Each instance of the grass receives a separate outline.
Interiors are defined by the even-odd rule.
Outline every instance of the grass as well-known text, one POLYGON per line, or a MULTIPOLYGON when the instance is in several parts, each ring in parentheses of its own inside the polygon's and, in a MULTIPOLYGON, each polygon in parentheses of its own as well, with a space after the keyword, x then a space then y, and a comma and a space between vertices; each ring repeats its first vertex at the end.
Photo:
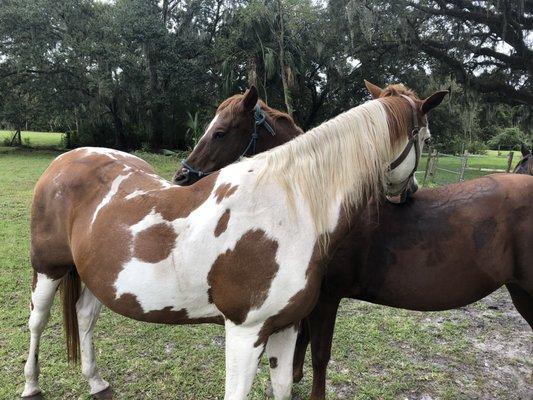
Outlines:
MULTIPOLYGON (((43 132, 25 131, 21 131, 22 144, 27 147, 42 148, 61 148, 61 141, 63 134, 56 132, 43 132)), ((0 145, 4 143, 6 139, 10 141, 14 134, 14 131, 4 131, 0 130, 0 145)))
MULTIPOLYGON (((486 155, 469 155, 467 166, 470 168, 465 171, 464 178, 466 180, 474 179, 490 173, 489 171, 483 171, 480 169, 494 169, 507 170, 509 151, 502 151, 499 156, 497 150, 488 150, 486 155)), ((458 182, 459 178, 458 172, 460 171, 462 162, 461 157, 451 156, 439 156, 437 167, 439 168, 436 173, 432 181, 428 181, 427 186, 431 186, 440 185, 458 182)), ((419 171, 417 171, 417 179, 422 183, 425 171, 427 167, 427 156, 424 155, 420 161, 419 171)), ((514 151, 511 171, 521 158, 520 151, 514 151)))
MULTIPOLYGON (((484 398, 514 398, 522 384, 520 376, 508 381, 493 373, 501 365, 520 371, 532 369, 526 346, 532 339, 529 329, 513 310, 511 320, 481 302, 466 310, 430 314, 398 310, 345 299, 342 304, 336 328, 332 358, 329 370, 328 397, 332 399, 392 399, 419 398, 424 395, 439 399, 484 398), (517 347, 519 355, 509 358, 500 354, 490 359, 489 367, 484 353, 474 346, 477 337, 493 337, 493 328, 497 331, 503 346, 517 347), (480 331, 480 322, 470 315, 493 315, 490 326, 480 331), (517 337, 525 337, 524 342, 516 343, 517 337)), ((223 327, 211 325, 191 326, 164 326, 137 322, 104 310, 95 329, 95 345, 101 374, 113 385, 117 399, 222 399, 224 383, 223 327)), ((29 210, 34 183, 59 152, 55 151, 0 148, 0 399, 15 399, 21 392, 24 380, 23 371, 29 340, 27 325, 31 270, 29 262, 29 210)), ((48 399, 88 399, 88 386, 82 377, 78 366, 69 366, 66 362, 60 309, 56 300, 49 325, 43 336, 40 355, 41 371, 41 386, 48 399)), ((178 157, 167 157, 144 153, 137 153, 154 166, 163 177, 170 178, 178 165, 178 157)), ((264 359, 254 385, 250 399, 264 399, 268 381, 268 369, 264 359)), ((304 381, 295 386, 294 397, 300 399, 307 398, 311 388, 311 368, 308 356, 304 381)), ((496 304, 510 304, 506 294, 496 304)))

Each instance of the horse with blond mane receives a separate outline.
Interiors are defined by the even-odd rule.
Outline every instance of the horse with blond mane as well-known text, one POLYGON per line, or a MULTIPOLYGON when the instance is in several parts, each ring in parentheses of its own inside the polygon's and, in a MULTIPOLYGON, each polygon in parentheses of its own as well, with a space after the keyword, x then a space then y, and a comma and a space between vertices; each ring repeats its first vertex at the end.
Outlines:
MULTIPOLYGON (((102 397, 109 396, 109 385, 98 373, 92 341, 92 331, 102 304, 122 315, 142 321, 175 324, 210 322, 224 323, 226 334, 226 367, 225 400, 245 399, 250 389, 260 356, 265 349, 271 360, 271 376, 275 399, 288 399, 291 393, 293 355, 299 321, 311 311, 317 299, 326 261, 370 198, 413 190, 413 175, 420 155, 405 148, 418 149, 429 134, 425 114, 443 99, 444 93, 440 92, 422 101, 412 94, 373 100, 346 112, 284 145, 213 173, 190 187, 175 186, 157 176, 147 163, 127 153, 101 148, 80 148, 56 157, 35 186, 31 220, 31 261, 34 271, 31 312, 29 326, 31 335, 29 355, 24 369, 26 380, 23 397, 38 397, 38 355, 40 338, 48 319, 53 297, 59 285, 63 283, 64 308, 70 357, 81 356, 82 372, 89 382, 91 394, 102 397), (390 169, 400 155, 402 159, 400 168, 390 169)), ((257 91, 253 87, 238 105, 251 113, 257 102, 257 91)))
MULTIPOLYGON (((311 342, 313 373, 312 400, 325 399, 326 368, 330 357, 335 320, 340 300, 346 297, 394 307, 423 311, 451 309, 469 304, 487 295, 502 285, 507 287, 517 311, 533 328, 533 271, 530 261, 533 257, 533 210, 530 205, 533 194, 533 177, 499 174, 438 188, 424 190, 413 195, 401 206, 371 201, 353 228, 341 242, 327 267, 318 302, 310 315, 303 321, 297 343, 294 364, 295 382, 303 377, 303 366, 307 345, 311 342)), ((210 166, 222 167, 236 159, 249 140, 249 130, 235 127, 241 127, 242 121, 250 120, 250 113, 243 110, 228 115, 225 110, 229 101, 237 105, 244 95, 235 95, 218 108, 216 119, 184 163, 208 175, 210 166), (217 160, 218 154, 224 154, 224 161, 217 160), (225 139, 213 137, 216 132, 225 139)), ((269 149, 273 141, 282 144, 289 138, 299 136, 302 132, 287 114, 281 115, 276 111, 276 122, 268 118, 272 110, 259 101, 259 105, 266 115, 266 120, 274 123, 283 119, 283 124, 275 127, 276 136, 261 127, 258 143, 269 149)), ((533 174, 533 158, 529 149, 522 147, 523 158, 518 164, 514 172, 520 174, 533 174)), ((187 184, 198 178, 185 167, 176 172, 175 179, 181 184, 187 184)), ((374 98, 390 95, 391 86, 386 91, 368 82, 367 87, 374 98)), ((396 84, 394 91, 404 90, 396 84)))

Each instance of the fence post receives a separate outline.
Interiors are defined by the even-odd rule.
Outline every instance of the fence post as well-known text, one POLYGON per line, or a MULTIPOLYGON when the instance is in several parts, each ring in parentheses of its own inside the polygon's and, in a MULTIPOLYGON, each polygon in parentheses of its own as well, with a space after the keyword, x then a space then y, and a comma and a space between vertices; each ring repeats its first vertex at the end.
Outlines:
POLYGON ((459 182, 465 181, 464 180, 464 174, 467 167, 468 157, 468 152, 469 151, 465 150, 463 155, 461 159, 461 167, 459 177, 459 182))
POLYGON ((438 151, 435 149, 433 152, 432 159, 432 163, 430 171, 430 177, 432 182, 434 181, 436 173, 438 162, 439 157, 438 156, 438 151))
POLYGON ((422 186, 425 187, 427 178, 429 173, 429 170, 431 166, 432 154, 433 150, 430 146, 430 148, 428 148, 428 155, 425 172, 422 186))
POLYGON ((513 160, 514 152, 511 150, 508 155, 508 162, 506 172, 509 173, 511 171, 512 165, 513 160))

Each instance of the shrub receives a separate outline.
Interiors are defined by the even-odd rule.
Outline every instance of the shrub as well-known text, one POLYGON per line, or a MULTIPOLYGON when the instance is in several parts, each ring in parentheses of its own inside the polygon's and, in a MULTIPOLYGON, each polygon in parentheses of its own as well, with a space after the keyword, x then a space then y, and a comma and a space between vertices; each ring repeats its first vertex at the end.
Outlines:
POLYGON ((519 150, 522 144, 527 144, 527 139, 525 134, 517 127, 510 127, 503 129, 496 135, 489 140, 488 144, 492 149, 511 150, 519 150))
POLYGON ((487 153, 488 147, 484 142, 477 140, 472 140, 471 142, 467 143, 466 148, 467 152, 471 154, 478 154, 483 155, 487 153))

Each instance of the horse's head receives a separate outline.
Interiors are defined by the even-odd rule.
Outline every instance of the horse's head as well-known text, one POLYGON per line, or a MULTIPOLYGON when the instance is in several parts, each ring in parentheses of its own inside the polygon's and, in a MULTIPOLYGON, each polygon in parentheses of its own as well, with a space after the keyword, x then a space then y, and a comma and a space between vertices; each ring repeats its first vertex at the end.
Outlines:
POLYGON ((386 182, 385 193, 388 200, 395 203, 400 203, 405 201, 407 197, 419 188, 414 174, 418 165, 424 144, 430 139, 430 133, 428 125, 427 114, 441 103, 448 91, 438 91, 423 100, 419 99, 415 92, 400 84, 390 85, 383 89, 365 80, 365 84, 374 99, 380 100, 387 110, 387 120, 392 142, 397 151, 386 175, 386 182))
POLYGON ((182 162, 182 168, 175 173, 173 180, 177 185, 190 185, 210 173, 218 170, 246 156, 251 156, 284 143, 302 133, 301 129, 295 124, 290 116, 277 110, 272 109, 259 99, 257 89, 252 85, 245 93, 232 96, 221 103, 218 108, 215 116, 206 129, 204 134, 187 159, 182 162))
POLYGON ((512 173, 522 174, 526 174, 533 175, 533 157, 532 150, 527 148, 524 144, 521 147, 522 158, 516 166, 512 173))

